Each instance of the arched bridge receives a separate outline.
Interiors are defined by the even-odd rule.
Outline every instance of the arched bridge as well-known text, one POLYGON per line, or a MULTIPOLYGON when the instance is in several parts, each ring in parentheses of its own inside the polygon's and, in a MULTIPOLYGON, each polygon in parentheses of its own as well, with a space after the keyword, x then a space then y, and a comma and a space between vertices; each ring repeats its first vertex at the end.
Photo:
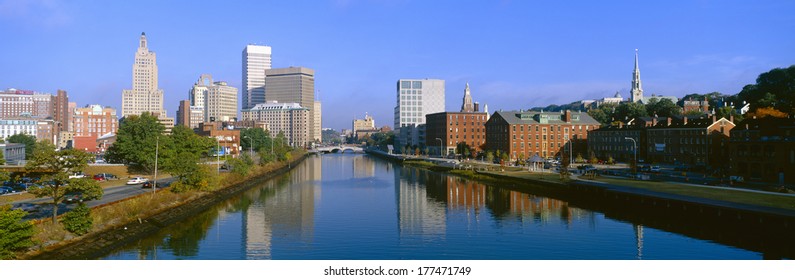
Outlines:
POLYGON ((336 146, 329 146, 317 147, 313 150, 314 152, 325 153, 363 153, 364 149, 358 146, 346 145, 340 145, 336 146))

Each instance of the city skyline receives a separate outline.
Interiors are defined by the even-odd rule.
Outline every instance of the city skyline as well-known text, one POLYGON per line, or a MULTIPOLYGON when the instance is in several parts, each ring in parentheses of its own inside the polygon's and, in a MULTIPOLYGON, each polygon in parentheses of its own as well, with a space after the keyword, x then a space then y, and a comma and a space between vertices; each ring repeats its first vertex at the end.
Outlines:
POLYGON ((134 5, 117 1, 98 6, 76 1, 0 1, 0 21, 12 43, 1 46, 3 67, 0 88, 14 88, 53 93, 63 88, 78 105, 99 104, 121 110, 121 90, 130 89, 131 63, 140 32, 146 32, 149 48, 158 54, 159 88, 164 89, 164 110, 174 112, 200 74, 209 73, 243 91, 240 52, 249 44, 272 46, 273 68, 300 66, 315 69, 317 98, 324 103, 323 127, 348 128, 351 121, 369 112, 379 124, 392 123, 395 80, 410 78, 445 79, 446 111, 457 111, 467 80, 477 101, 493 110, 515 110, 612 96, 618 90, 627 98, 631 86, 634 50, 638 49, 645 97, 652 94, 679 96, 716 91, 734 95, 763 72, 795 64, 795 38, 775 33, 795 27, 795 3, 789 1, 648 3, 641 5, 632 2, 582 3, 572 7, 557 3, 425 2, 404 1, 370 2, 349 1, 269 3, 252 3, 245 11, 236 6, 212 5, 217 19, 210 24, 197 16, 211 3, 175 2, 134 5), (209 34, 223 36, 224 40, 195 40, 209 34), (267 10, 268 18, 253 16, 267 10), (299 10, 302 20, 292 19, 299 10))

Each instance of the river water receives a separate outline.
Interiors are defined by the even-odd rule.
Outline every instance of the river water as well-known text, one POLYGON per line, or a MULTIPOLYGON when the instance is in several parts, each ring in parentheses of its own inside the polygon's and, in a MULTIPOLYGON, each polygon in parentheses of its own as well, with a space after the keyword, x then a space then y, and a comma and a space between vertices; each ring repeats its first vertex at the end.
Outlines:
POLYGON ((410 167, 403 167, 381 159, 361 154, 328 154, 308 158, 291 172, 266 182, 185 221, 171 225, 157 233, 109 254, 103 259, 256 259, 317 260, 340 259, 353 260, 500 259, 537 260, 597 259, 610 260, 633 259, 762 259, 764 254, 614 218, 596 211, 578 208, 567 202, 517 190, 488 185, 452 176, 410 167))

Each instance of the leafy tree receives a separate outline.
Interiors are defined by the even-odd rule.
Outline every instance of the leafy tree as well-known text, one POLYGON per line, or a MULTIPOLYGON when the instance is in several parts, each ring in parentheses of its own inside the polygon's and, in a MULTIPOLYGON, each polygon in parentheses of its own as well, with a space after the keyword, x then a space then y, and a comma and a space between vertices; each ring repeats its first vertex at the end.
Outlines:
MULTIPOLYGON (((264 149, 270 149, 273 140, 271 137, 269 132, 264 130, 261 128, 248 128, 241 130, 241 147, 243 150, 247 150, 252 146, 253 150, 258 152, 264 149)), ((323 139, 326 139, 324 135, 323 139)))
POLYGON ((746 85, 738 95, 738 99, 745 101, 750 103, 752 112, 760 108, 772 107, 777 110, 789 114, 795 114, 795 64, 787 68, 776 68, 759 75, 755 84, 746 85))
POLYGON ((580 153, 578 153, 575 159, 575 162, 583 162, 584 160, 584 159, 580 153))
POLYGON ((718 118, 723 118, 730 119, 733 115, 734 119, 734 122, 737 123, 740 121, 742 121, 744 117, 739 113, 734 108, 726 106, 727 107, 722 107, 715 110, 716 116, 718 118))
POLYGON ((285 152, 284 156, 284 160, 286 161, 290 161, 292 158, 292 153, 288 151, 289 152, 285 152))
POLYGON ((79 235, 83 235, 87 233, 91 230, 93 223, 93 218, 91 217, 90 208, 85 205, 84 203, 80 202, 76 208, 69 212, 65 214, 62 220, 65 229, 70 232, 79 235))
POLYGON ((681 108, 668 99, 663 99, 651 98, 646 106, 646 112, 648 116, 669 117, 677 116, 681 114, 681 108))
POLYGON ((625 102, 627 103, 622 103, 618 106, 616 108, 615 112, 614 119, 618 121, 625 121, 641 117, 645 117, 648 116, 647 112, 643 104, 639 103, 625 102))
POLYGON ((164 126, 158 121, 157 117, 152 115, 147 112, 143 112, 140 116, 135 115, 124 118, 119 125, 116 142, 110 147, 106 153, 106 159, 111 163, 119 163, 127 165, 129 169, 149 173, 153 173, 155 162, 155 153, 156 143, 164 131, 164 126))
POLYGON ((14 257, 14 253, 33 245, 31 237, 34 235, 34 228, 31 221, 23 221, 23 218, 27 213, 21 210, 11 210, 10 205, 0 206, 0 259, 9 259, 14 257))
POLYGON ((460 154, 465 157, 468 157, 469 155, 469 151, 473 149, 465 142, 458 142, 456 146, 455 151, 456 154, 460 154))
POLYGON ((253 165, 253 161, 248 154, 244 154, 239 157, 231 159, 227 162, 231 167, 232 172, 241 176, 244 176, 248 175, 253 165))
POLYGON ((494 158, 494 154, 490 151, 487 151, 486 154, 486 161, 490 163, 493 162, 494 158))
MULTIPOLYGON (((2 150, 0 150, 0 165, 5 165, 6 163, 4 156, 4 154, 2 150)), ((7 180, 5 179, 4 179, 2 180, 7 180)))
POLYGON ((17 143, 25 145, 25 153, 26 159, 29 159, 33 153, 34 149, 35 149, 36 137, 34 136, 24 134, 16 134, 8 137, 7 140, 8 143, 17 143))
MULTIPOLYGON (((220 183, 220 178, 217 174, 216 166, 205 165, 201 165, 195 165, 196 171, 188 174, 183 178, 171 184, 171 191, 176 193, 190 191, 190 190, 205 191, 210 191, 216 188, 220 183)), ((190 167, 194 167, 192 164, 190 167)))
POLYGON ((604 103, 595 108, 589 109, 588 112, 589 115, 599 122, 604 125, 608 124, 612 122, 614 118, 616 107, 619 105, 612 103, 604 103))
POLYGON ((77 172, 81 172, 88 166, 88 162, 94 158, 94 156, 85 152, 73 149, 56 151, 54 145, 46 141, 37 142, 34 154, 27 162, 26 169, 31 174, 38 176, 38 183, 43 187, 37 188, 31 188, 27 191, 37 197, 47 197, 52 199, 53 209, 53 215, 52 220, 53 224, 57 223, 58 208, 58 204, 61 203, 67 193, 77 192, 82 193, 83 199, 87 200, 98 199, 103 195, 103 191, 96 181, 90 178, 76 178, 70 179, 69 175, 77 172))
POLYGON ((771 107, 766 107, 764 108, 760 108, 758 109, 754 112, 750 112, 746 114, 746 117, 750 117, 750 118, 754 117, 759 118, 767 117, 768 116, 778 118, 786 118, 788 117, 787 113, 785 113, 771 107))

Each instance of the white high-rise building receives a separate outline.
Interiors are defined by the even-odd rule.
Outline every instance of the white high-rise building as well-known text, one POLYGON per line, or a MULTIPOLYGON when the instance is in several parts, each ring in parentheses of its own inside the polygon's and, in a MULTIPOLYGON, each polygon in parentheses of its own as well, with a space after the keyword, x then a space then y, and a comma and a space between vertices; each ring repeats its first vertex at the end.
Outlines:
POLYGON ((256 104, 265 103, 265 70, 271 69, 271 46, 247 45, 242 52, 242 99, 242 109, 248 109, 253 108, 256 104))
MULTIPOLYGON (((133 66, 133 70, 132 89, 123 90, 122 95, 122 116, 125 117, 133 115, 139 115, 144 112, 149 112, 158 116, 162 120, 167 119, 167 115, 163 105, 163 90, 158 88, 158 70, 156 62, 156 54, 148 49, 146 34, 142 32, 140 39, 133 66)), ((173 127, 173 119, 171 122, 173 127)))
POLYGON ((402 147, 406 145, 421 145, 425 144, 424 133, 422 130, 426 115, 445 111, 445 81, 437 79, 401 79, 397 82, 396 105, 394 109, 394 125, 395 129, 400 131, 395 143, 397 147, 402 147))
POLYGON ((314 103, 314 109, 312 113, 313 114, 314 122, 313 121, 314 129, 314 141, 318 143, 322 143, 322 116, 321 111, 322 113, 321 103, 319 100, 315 100, 314 103))
POLYGON ((218 121, 230 121, 237 118, 237 107, 238 103, 237 88, 233 87, 222 81, 214 82, 211 75, 203 73, 190 91, 191 107, 202 108, 203 112, 203 122, 218 121))

